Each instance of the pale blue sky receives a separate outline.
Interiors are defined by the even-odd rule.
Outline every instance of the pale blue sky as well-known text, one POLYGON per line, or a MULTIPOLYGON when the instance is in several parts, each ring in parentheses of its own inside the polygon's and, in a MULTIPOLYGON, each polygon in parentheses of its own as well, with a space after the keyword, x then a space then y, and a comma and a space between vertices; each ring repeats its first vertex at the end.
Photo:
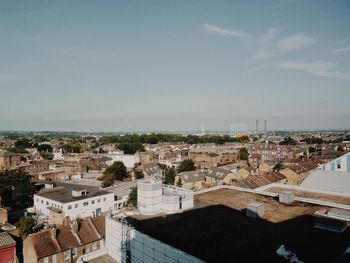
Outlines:
POLYGON ((0 8, 0 129, 49 130, 93 130, 100 131, 145 130, 200 130, 203 119, 208 130, 227 130, 231 123, 244 122, 254 130, 255 119, 267 119, 270 129, 350 128, 350 1, 341 0, 315 1, 290 0, 254 1, 155 0, 143 1, 31 1, 1 0, 0 8))

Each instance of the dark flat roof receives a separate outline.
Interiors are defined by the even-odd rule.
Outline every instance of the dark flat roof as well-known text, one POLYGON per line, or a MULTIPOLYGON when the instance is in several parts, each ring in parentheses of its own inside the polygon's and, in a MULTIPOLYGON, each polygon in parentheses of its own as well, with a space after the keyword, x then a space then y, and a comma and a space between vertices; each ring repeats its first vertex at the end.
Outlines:
POLYGON ((343 233, 336 233, 314 228, 314 223, 317 218, 311 215, 301 215, 276 223, 265 220, 246 217, 244 210, 240 211, 223 205, 211 205, 177 214, 137 221, 136 228, 142 232, 188 253, 207 262, 289 262, 276 254, 276 250, 282 243, 289 250, 295 253, 302 262, 327 262, 342 255, 350 243, 350 230, 348 229, 343 233))
POLYGON ((55 182, 57 183, 52 183, 56 186, 53 188, 44 188, 40 190, 36 195, 41 196, 58 202, 65 203, 81 200, 94 197, 102 196, 107 194, 111 194, 110 192, 103 190, 102 190, 97 187, 88 186, 75 184, 64 183, 60 182, 55 182), (82 196, 76 197, 72 195, 72 190, 80 191, 81 190, 86 190, 87 194, 82 196))

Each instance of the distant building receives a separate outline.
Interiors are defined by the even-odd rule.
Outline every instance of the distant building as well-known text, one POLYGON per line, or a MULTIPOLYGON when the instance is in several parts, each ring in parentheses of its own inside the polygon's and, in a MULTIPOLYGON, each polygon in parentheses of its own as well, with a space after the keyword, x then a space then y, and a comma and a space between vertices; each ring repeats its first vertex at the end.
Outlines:
POLYGON ((21 155, 21 154, 14 153, 7 151, 0 150, 0 170, 2 170, 14 168, 16 167, 27 160, 26 158, 23 159, 21 155))
POLYGON ((45 188, 36 194, 34 196, 34 207, 37 212, 49 216, 50 214, 51 208, 57 208, 53 210, 57 213, 59 208, 64 216, 69 216, 72 220, 78 217, 82 218, 90 216, 98 216, 102 213, 107 212, 114 208, 114 194, 100 189, 96 187, 91 187, 72 184, 60 183, 54 184, 45 184, 45 188))
POLYGON ((131 154, 125 154, 121 151, 122 152, 113 152, 103 155, 110 158, 111 160, 106 162, 108 166, 109 165, 112 165, 114 162, 119 161, 123 162, 126 167, 129 168, 133 168, 135 164, 140 163, 141 161, 141 159, 139 153, 131 154))
POLYGON ((104 247, 103 239, 105 235, 105 216, 101 216, 95 218, 83 220, 81 222, 73 221, 69 225, 52 228, 28 235, 23 244, 23 253, 24 263, 58 263, 77 262, 78 257, 82 256, 82 255, 97 251, 104 247))
POLYGON ((185 171, 187 172, 182 172, 178 174, 177 175, 175 178, 175 185, 177 185, 181 180, 182 187, 191 190, 200 190, 205 179, 205 177, 207 173, 198 171, 185 171))
POLYGON ((325 170, 331 171, 335 171, 350 172, 350 152, 349 152, 345 154, 336 159, 329 162, 324 165, 325 170))

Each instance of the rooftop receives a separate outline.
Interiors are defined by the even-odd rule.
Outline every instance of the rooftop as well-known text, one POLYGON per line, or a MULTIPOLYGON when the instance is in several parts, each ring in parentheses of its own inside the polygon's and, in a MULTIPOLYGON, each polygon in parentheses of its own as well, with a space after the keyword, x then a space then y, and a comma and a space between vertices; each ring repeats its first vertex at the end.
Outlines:
POLYGON ((144 219, 137 222, 137 229, 150 236, 184 251, 207 262, 230 262, 234 259, 238 262, 288 262, 276 254, 276 250, 282 244, 289 250, 295 253, 299 259, 305 262, 326 262, 343 254, 346 249, 350 244, 350 229, 341 234, 313 228, 314 223, 317 218, 312 213, 321 207, 305 204, 283 205, 273 198, 227 189, 220 189, 195 196, 195 200, 200 203, 201 208, 191 210, 178 214, 144 219), (256 219, 247 217, 244 210, 249 203, 262 203, 265 207, 264 217, 256 219))
POLYGON ((100 188, 83 185, 72 184, 66 183, 58 182, 53 184, 56 186, 52 188, 44 188, 40 190, 37 194, 38 195, 58 202, 65 203, 81 200, 94 197, 101 196, 108 194, 110 194, 110 192, 103 190, 98 189, 100 188), (73 196, 72 193, 73 189, 74 191, 78 191, 87 190, 86 195, 78 196, 73 196))

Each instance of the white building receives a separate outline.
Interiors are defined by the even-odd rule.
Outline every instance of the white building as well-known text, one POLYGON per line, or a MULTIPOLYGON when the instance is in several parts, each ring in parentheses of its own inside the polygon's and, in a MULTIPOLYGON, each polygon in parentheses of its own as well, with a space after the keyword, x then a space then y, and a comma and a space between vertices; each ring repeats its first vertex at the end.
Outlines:
POLYGON ((330 171, 337 171, 346 172, 350 173, 350 152, 349 152, 345 154, 336 159, 329 162, 324 165, 324 169, 330 171))
POLYGON ((104 155, 105 156, 110 158, 111 160, 106 162, 107 165, 111 166, 114 162, 119 161, 123 162, 126 167, 129 168, 133 168, 135 164, 140 163, 141 161, 140 155, 139 153, 131 154, 124 154, 123 151, 115 151, 104 155))
POLYGON ((175 213, 192 208, 193 206, 193 192, 190 190, 173 186, 169 186, 163 185, 161 180, 147 179, 138 180, 137 197, 138 202, 137 206, 140 213, 147 215, 152 215, 163 212, 168 213, 175 213))
POLYGON ((110 211, 114 208, 114 194, 100 189, 96 187, 93 187, 78 185, 63 183, 59 183, 55 184, 45 184, 45 187, 38 193, 34 195, 34 208, 37 213, 49 216, 51 207, 62 210, 64 216, 68 216, 72 219, 79 217, 82 218, 90 216, 98 216, 102 213, 110 211))

